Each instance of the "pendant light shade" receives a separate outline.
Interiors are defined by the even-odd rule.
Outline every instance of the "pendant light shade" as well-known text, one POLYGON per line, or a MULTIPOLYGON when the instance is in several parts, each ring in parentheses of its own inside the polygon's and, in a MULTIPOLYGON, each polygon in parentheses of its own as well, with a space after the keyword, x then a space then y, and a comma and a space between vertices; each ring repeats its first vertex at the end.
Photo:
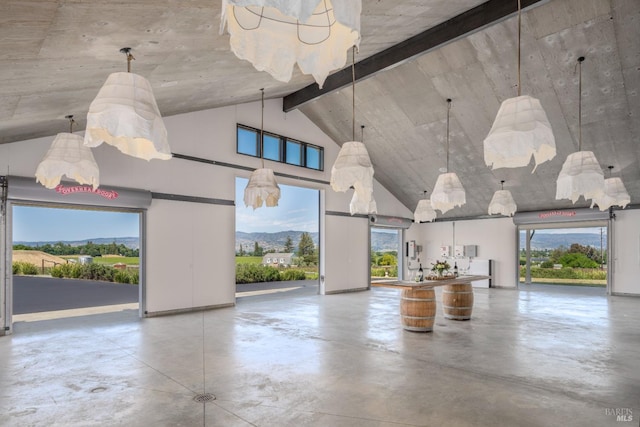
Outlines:
POLYGON ((574 204, 582 195, 585 199, 601 199, 604 194, 604 175, 600 166, 593 152, 591 151, 582 151, 581 115, 581 65, 585 58, 579 56, 578 61, 579 76, 578 133, 579 151, 568 155, 563 165, 557 180, 556 199, 570 199, 574 204))
POLYGON ((431 202, 433 209, 440 210, 443 214, 452 209, 464 205, 466 202, 466 193, 456 173, 444 173, 439 175, 431 196, 431 202))
POLYGON ((252 206, 254 210, 260 207, 265 203, 267 207, 277 207, 280 196, 280 189, 275 179, 274 173, 272 169, 261 168, 252 172, 247 186, 244 191, 244 200, 245 206, 252 206))
MULTIPOLYGON (((280 189, 275 179, 274 171, 264 167, 264 158, 262 158, 262 168, 254 170, 251 175, 248 184, 245 188, 244 193, 244 202, 246 207, 252 206, 254 210, 266 203, 266 207, 277 207, 281 194, 280 189)), ((264 135, 264 87, 261 90, 261 122, 260 143, 262 146, 264 135)))
POLYGON ((600 166, 593 152, 589 151, 579 151, 569 155, 563 165, 557 181, 556 200, 569 199, 574 203, 582 196, 586 199, 590 199, 602 197, 604 190, 604 176, 600 166))
MULTIPOLYGON (((39 164, 35 173, 36 181, 40 183, 47 188, 52 189, 59 185, 63 175, 83 185, 90 185, 96 190, 99 186, 99 169, 90 148, 83 145, 83 137, 73 134, 70 129, 70 133, 59 133, 54 140, 46 155, 39 164)), ((70 121, 70 128, 74 124, 73 116, 66 116, 70 121)))
POLYGON ((360 43, 360 28, 361 0, 286 0, 222 0, 221 34, 226 24, 230 37, 230 48, 238 58, 250 61, 257 70, 269 72, 276 80, 287 82, 291 79, 293 67, 297 63, 303 73, 312 75, 321 88, 329 72, 341 68, 345 65, 349 48, 360 43))
POLYGON ((496 191, 493 196, 488 208, 488 214, 490 215, 497 214, 505 216, 513 216, 517 209, 517 206, 514 200, 510 191, 503 188, 504 181, 501 181, 502 189, 496 191))
POLYGON ((532 174, 539 164, 554 158, 556 154, 555 138, 553 134, 549 120, 538 99, 522 94, 521 73, 521 1, 518 0, 517 41, 517 97, 507 99, 502 102, 491 129, 484 141, 484 157, 486 165, 493 169, 500 168, 514 168, 528 166, 533 155, 535 164, 532 174))
MULTIPOLYGON (((147 79, 139 75, 129 72, 118 72, 110 74, 89 108, 84 144, 89 147, 96 147, 105 142, 118 148, 122 153, 145 160, 158 159, 166 160, 171 158, 171 151, 168 143, 167 132, 153 94, 151 86, 147 79)), ((127 54, 128 65, 133 58, 127 47, 120 50, 127 54)))
POLYGON ((360 214, 373 214, 377 213, 377 205, 375 200, 374 200, 372 191, 370 192, 361 189, 354 192, 350 205, 350 211, 351 215, 360 214), (364 194, 366 198, 361 197, 362 194, 364 194))
POLYGON ((535 164, 534 171, 539 164, 554 158, 556 154, 555 140, 550 123, 539 101, 532 97, 524 95, 505 100, 501 105, 489 134, 484 141, 484 153, 485 163, 493 169, 500 168, 513 168, 527 166, 533 155, 535 164))
MULTIPOLYGON (((604 211, 613 206, 618 206, 624 209, 631 201, 630 197, 620 177, 610 177, 604 180, 604 190, 603 195, 599 198, 592 200, 592 209, 595 204, 597 204, 600 211, 604 211)), ((608 166, 610 173, 614 166, 608 166)))
POLYGON ((437 214, 433 208, 430 200, 426 198, 426 190, 425 193, 425 198, 420 200, 418 204, 414 213, 414 220, 416 223, 425 222, 431 222, 436 218, 437 214))

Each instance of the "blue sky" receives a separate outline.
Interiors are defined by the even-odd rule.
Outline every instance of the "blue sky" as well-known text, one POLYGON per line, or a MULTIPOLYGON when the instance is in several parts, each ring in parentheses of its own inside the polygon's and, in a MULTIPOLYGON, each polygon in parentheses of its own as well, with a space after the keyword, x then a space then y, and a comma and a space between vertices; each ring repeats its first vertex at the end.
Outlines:
POLYGON ((135 213, 113 212, 71 209, 48 208, 25 206, 13 206, 13 241, 59 241, 80 240, 104 237, 108 238, 115 237, 139 237, 139 215, 135 213))
MULTIPOLYGON (((139 215, 135 213, 96 211, 92 210, 68 209, 25 206, 13 206, 13 241, 29 242, 40 241, 63 241, 82 240, 94 238, 131 237, 139 237, 139 215)), ((319 191, 300 187, 281 185, 281 197, 278 207, 270 208, 263 207, 255 210, 245 207, 243 202, 244 190, 248 180, 243 178, 236 178, 236 212, 237 230, 247 232, 273 232, 291 230, 318 232, 319 191)))
MULTIPOLYGON (((589 228, 573 228, 551 229, 540 229, 536 230, 536 233, 545 234, 558 234, 577 233, 600 234, 601 227, 591 227, 589 228)), ((607 231, 606 227, 603 227, 604 232, 605 236, 607 231)))
POLYGON ((279 184, 281 191, 281 197, 277 207, 268 208, 264 206, 255 210, 251 207, 244 207, 244 189, 248 183, 248 179, 242 178, 236 178, 236 230, 244 232, 274 232, 290 230, 313 232, 317 232, 319 228, 318 222, 319 212, 319 191, 311 189, 279 184))

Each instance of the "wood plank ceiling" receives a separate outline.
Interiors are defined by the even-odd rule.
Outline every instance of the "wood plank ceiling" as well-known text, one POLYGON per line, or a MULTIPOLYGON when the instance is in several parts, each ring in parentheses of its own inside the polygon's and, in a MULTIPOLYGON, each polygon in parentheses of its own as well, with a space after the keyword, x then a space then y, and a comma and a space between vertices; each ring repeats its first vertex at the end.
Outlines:
MULTIPOLYGON (((570 201, 555 201, 555 180, 567 155, 577 150, 578 112, 576 58, 586 56, 583 66, 583 149, 594 151, 603 169, 612 164, 614 174, 622 177, 634 204, 640 200, 640 0, 551 0, 539 2, 522 14, 522 91, 540 99, 550 119, 556 139, 558 155, 531 173, 533 167, 491 170, 484 165, 482 145, 502 100, 516 95, 516 17, 511 17, 361 80, 356 84, 356 123, 365 126, 365 141, 375 167, 375 177, 412 211, 425 190, 431 191, 445 160, 446 98, 452 98, 449 170, 457 173, 467 191, 467 204, 448 212, 444 217, 468 217, 484 215, 492 195, 504 178, 521 211, 573 207, 570 201)), ((262 86, 270 98, 291 95, 313 82, 297 72, 289 83, 278 82, 230 53, 227 34, 219 35, 220 0, 107 1, 89 2, 78 0, 4 0, 0 6, 0 144, 53 134, 66 129, 65 114, 75 114, 82 129, 87 107, 110 72, 124 69, 124 59, 118 50, 125 45, 134 48, 134 71, 150 79, 161 111, 165 116, 257 100, 262 86)), ((428 2, 412 0, 363 0, 362 39, 358 62, 482 4, 482 0, 433 0, 428 2)), ((351 139, 351 90, 348 85, 297 107, 338 144, 351 139)), ((581 199, 575 206, 589 206, 581 199)))

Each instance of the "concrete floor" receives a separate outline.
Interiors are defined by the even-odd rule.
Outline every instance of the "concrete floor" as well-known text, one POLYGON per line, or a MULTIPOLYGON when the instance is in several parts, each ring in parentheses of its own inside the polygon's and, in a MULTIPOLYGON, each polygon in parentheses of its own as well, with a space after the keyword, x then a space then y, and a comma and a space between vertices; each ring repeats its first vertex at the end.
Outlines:
POLYGON ((134 310, 65 319, 15 323, 14 335, 0 338, 0 426, 90 426, 94 425, 161 426, 608 426, 639 425, 640 413, 640 297, 603 297, 601 289, 535 285, 526 290, 476 289, 473 319, 462 323, 444 319, 439 306, 433 333, 411 333, 400 328, 399 291, 379 288, 366 292, 319 296, 309 287, 292 292, 239 298, 235 308, 139 320, 134 310), (202 393, 212 393, 216 399, 207 403, 194 402, 193 397, 202 393), (615 409, 633 418, 630 422, 616 421, 615 409))

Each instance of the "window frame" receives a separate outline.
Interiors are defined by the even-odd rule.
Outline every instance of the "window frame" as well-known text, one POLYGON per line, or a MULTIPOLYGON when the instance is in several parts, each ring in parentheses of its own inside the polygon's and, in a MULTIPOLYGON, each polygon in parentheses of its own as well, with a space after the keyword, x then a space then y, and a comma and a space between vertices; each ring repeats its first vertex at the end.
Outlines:
POLYGON ((238 123, 236 127, 236 153, 242 155, 259 158, 286 164, 320 172, 324 171, 324 147, 284 136, 272 132, 262 131, 262 139, 260 129, 238 123), (256 149, 257 155, 254 155, 239 151, 239 145, 240 139, 238 138, 240 130, 247 131, 255 133, 256 139, 256 149), (264 155, 265 151, 264 136, 268 136, 273 138, 278 139, 278 143, 279 159, 265 158, 264 155), (298 145, 300 149, 300 155, 299 164, 287 162, 287 143, 290 142, 298 145), (318 168, 309 165, 309 159, 308 152, 310 149, 318 151, 318 168))

